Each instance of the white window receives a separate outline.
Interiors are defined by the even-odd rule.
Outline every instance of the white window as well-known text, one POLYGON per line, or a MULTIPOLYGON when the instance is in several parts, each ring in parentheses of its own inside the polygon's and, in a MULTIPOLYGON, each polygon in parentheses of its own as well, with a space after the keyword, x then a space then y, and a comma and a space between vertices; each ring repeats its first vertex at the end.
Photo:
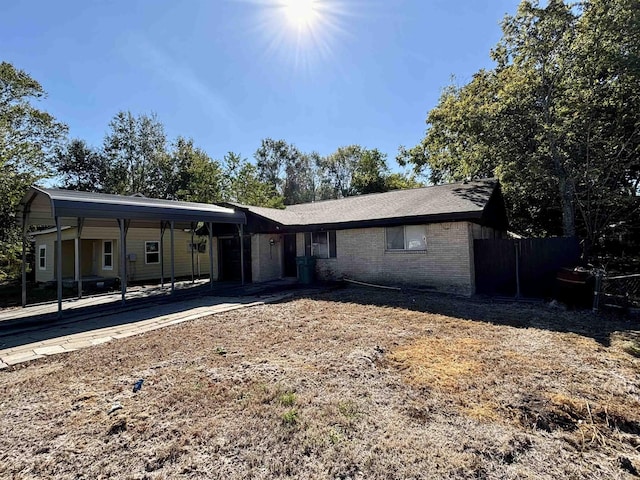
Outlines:
POLYGON ((337 258, 336 243, 336 231, 323 231, 321 232, 309 232, 305 233, 305 245, 306 255, 318 258, 337 258))
POLYGON ((46 270, 46 245, 40 245, 38 249, 38 265, 40 270, 46 270))
POLYGON ((103 243, 102 255, 103 261, 103 267, 102 265, 103 270, 113 270, 113 241, 109 240, 104 240, 103 243))
POLYGON ((386 227, 386 250, 390 251, 399 250, 422 251, 426 251, 426 227, 423 225, 388 227, 386 227))
POLYGON ((145 241, 145 264, 160 264, 159 242, 157 241, 145 241))

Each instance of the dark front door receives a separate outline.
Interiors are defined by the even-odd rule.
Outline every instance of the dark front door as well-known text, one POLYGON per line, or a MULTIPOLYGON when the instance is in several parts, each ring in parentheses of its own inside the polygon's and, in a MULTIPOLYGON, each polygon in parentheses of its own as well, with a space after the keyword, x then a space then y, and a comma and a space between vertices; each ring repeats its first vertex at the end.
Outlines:
POLYGON ((285 277, 297 277, 296 254, 296 234, 285 234, 284 237, 283 249, 284 251, 284 269, 283 267, 285 277))
MULTIPOLYGON (((227 281, 241 281, 241 272, 240 267, 241 263, 240 244, 239 236, 230 238, 219 238, 219 260, 220 280, 227 281)), ((251 248, 250 237, 246 236, 244 239, 244 268, 245 282, 251 282, 251 248)))

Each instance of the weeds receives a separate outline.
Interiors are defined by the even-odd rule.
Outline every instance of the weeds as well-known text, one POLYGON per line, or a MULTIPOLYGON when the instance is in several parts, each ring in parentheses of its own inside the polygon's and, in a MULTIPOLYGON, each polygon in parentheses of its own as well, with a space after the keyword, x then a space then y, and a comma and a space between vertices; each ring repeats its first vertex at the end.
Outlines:
POLYGON ((282 405, 286 407, 290 407, 294 405, 296 401, 296 394, 292 392, 286 392, 281 394, 278 398, 279 403, 282 405))
POLYGON ((633 356, 636 357, 640 358, 640 340, 633 340, 635 341, 629 343, 624 347, 624 351, 633 356))
POLYGON ((287 426, 288 427, 292 427, 296 425, 298 423, 299 419, 299 415, 297 410, 295 409, 290 409, 282 414, 281 417, 283 425, 287 426))

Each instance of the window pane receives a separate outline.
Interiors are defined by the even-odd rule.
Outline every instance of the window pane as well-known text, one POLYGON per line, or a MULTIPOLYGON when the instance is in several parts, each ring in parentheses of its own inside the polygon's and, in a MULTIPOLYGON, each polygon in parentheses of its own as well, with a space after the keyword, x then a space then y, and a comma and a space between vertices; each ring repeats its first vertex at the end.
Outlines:
POLYGON ((398 227, 386 227, 386 250, 397 250, 404 249, 404 229, 403 225, 398 227))
POLYGON ((105 254, 109 254, 112 253, 112 242, 110 241, 105 241, 103 244, 104 252, 105 254))
POLYGON ((159 263, 159 253, 147 253, 147 262, 145 263, 159 263))
POLYGON ((104 259, 104 267, 112 267, 112 255, 110 254, 105 254, 104 259))
POLYGON ((426 250, 426 234, 425 227, 421 225, 422 226, 406 226, 405 230, 406 236, 406 248, 410 250, 426 250))
POLYGON ((313 255, 319 258, 329 258, 328 239, 327 232, 313 232, 312 237, 313 255))
POLYGON ((159 250, 159 242, 146 242, 146 252, 149 253, 158 252, 159 250))

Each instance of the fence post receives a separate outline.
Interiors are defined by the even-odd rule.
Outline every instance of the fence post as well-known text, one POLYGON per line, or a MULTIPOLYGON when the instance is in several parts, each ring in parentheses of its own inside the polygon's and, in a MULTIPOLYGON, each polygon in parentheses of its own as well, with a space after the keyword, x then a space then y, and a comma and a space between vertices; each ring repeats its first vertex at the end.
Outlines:
POLYGON ((594 296, 593 303, 593 307, 592 309, 594 313, 597 313, 599 309, 599 305, 600 295, 602 287, 602 272, 597 271, 595 277, 594 296))
POLYGON ((515 256, 516 278, 516 299, 520 299, 521 295, 520 280, 520 255, 521 251, 520 246, 520 242, 517 238, 514 243, 515 249, 515 256))

